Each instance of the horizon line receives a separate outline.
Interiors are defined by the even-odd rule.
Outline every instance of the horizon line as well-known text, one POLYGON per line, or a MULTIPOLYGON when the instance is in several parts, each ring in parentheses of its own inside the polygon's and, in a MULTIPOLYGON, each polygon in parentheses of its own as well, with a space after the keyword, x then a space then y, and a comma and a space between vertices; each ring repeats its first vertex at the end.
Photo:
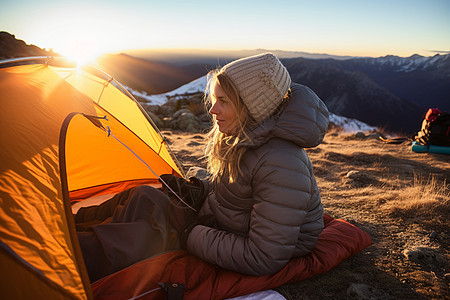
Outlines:
POLYGON ((422 55, 417 52, 407 56, 404 56, 396 54, 387 54, 379 56, 339 54, 333 54, 326 52, 310 52, 299 50, 266 49, 265 48, 243 49, 219 49, 215 48, 211 49, 203 48, 132 48, 130 49, 125 49, 103 53, 102 55, 111 54, 120 54, 131 55, 132 52, 154 52, 164 56, 164 54, 171 55, 197 55, 202 54, 208 56, 215 56, 218 52, 229 55, 234 53, 245 52, 261 52, 284 53, 288 55, 300 55, 298 56, 292 56, 284 57, 281 55, 276 55, 281 58, 290 58, 299 57, 302 55, 321 56, 325 56, 345 58, 378 58, 392 56, 403 58, 408 58, 413 56, 432 57, 439 55, 450 55, 450 50, 422 50, 426 52, 430 52, 429 56, 422 55), (157 53, 160 52, 165 52, 167 51, 170 53, 157 53), (212 54, 205 53, 203 52, 209 52, 212 54))

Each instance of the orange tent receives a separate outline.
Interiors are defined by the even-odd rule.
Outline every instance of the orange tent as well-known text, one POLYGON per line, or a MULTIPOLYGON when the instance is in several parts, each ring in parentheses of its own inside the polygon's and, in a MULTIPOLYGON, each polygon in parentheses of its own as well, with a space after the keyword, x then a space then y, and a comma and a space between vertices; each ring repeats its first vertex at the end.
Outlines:
POLYGON ((64 298, 87 299, 92 295, 89 281, 76 237, 70 203, 90 197, 114 193, 136 185, 145 184, 159 186, 157 174, 171 173, 182 177, 181 167, 175 161, 157 128, 136 100, 118 83, 110 76, 92 67, 78 68, 66 60, 46 57, 9 60, 0 63, 0 155, 1 161, 0 184, 0 263, 3 275, 0 281, 0 293, 4 299, 34 298, 38 295, 44 295, 48 298, 64 298))

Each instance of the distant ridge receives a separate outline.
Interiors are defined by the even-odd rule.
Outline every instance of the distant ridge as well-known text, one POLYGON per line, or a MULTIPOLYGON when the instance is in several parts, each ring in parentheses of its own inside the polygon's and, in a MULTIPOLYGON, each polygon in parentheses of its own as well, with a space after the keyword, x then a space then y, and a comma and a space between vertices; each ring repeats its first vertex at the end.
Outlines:
POLYGON ((133 50, 127 50, 123 53, 148 60, 169 62, 172 64, 184 66, 199 63, 206 64, 213 67, 222 66, 236 59, 267 52, 271 52, 280 58, 290 58, 301 57, 315 59, 329 59, 327 58, 342 60, 353 58, 352 56, 341 56, 325 54, 311 53, 296 51, 272 50, 262 49, 240 50, 213 50, 191 49, 137 49, 133 50))

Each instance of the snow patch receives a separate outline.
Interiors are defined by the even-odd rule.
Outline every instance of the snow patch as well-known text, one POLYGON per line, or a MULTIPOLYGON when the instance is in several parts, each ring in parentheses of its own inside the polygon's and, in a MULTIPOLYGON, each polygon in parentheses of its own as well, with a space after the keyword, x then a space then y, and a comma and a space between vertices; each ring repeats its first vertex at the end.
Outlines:
POLYGON ((207 75, 201 77, 186 84, 176 89, 166 93, 153 95, 148 95, 145 91, 143 92, 136 91, 128 87, 127 88, 133 96, 136 96, 144 100, 149 104, 154 105, 161 105, 167 102, 170 97, 175 97, 178 95, 194 94, 195 93, 204 92, 207 84, 207 75))
POLYGON ((330 123, 332 123, 337 126, 341 127, 344 131, 345 132, 351 133, 356 132, 367 132, 375 130, 377 130, 377 127, 374 127, 355 119, 339 116, 332 113, 330 113, 329 118, 330 123))

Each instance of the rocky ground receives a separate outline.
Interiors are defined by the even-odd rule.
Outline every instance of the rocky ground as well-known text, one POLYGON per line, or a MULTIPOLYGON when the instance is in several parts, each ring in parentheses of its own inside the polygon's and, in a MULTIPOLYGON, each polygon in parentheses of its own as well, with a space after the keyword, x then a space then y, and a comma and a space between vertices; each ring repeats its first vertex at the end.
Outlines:
MULTIPOLYGON (((345 261, 329 272, 304 281, 285 285, 275 289, 288 299, 450 299, 450 272, 449 268, 450 254, 449 248, 450 242, 449 220, 450 212, 450 155, 412 153, 410 144, 388 144, 364 134, 354 135, 338 133, 328 133, 323 143, 316 148, 306 149, 315 169, 315 174, 321 193, 325 212, 335 218, 347 220, 369 233, 373 241, 373 245, 345 261)), ((205 141, 203 133, 189 133, 178 131, 162 131, 186 172, 192 167, 205 167, 205 161, 202 157, 205 141)))

